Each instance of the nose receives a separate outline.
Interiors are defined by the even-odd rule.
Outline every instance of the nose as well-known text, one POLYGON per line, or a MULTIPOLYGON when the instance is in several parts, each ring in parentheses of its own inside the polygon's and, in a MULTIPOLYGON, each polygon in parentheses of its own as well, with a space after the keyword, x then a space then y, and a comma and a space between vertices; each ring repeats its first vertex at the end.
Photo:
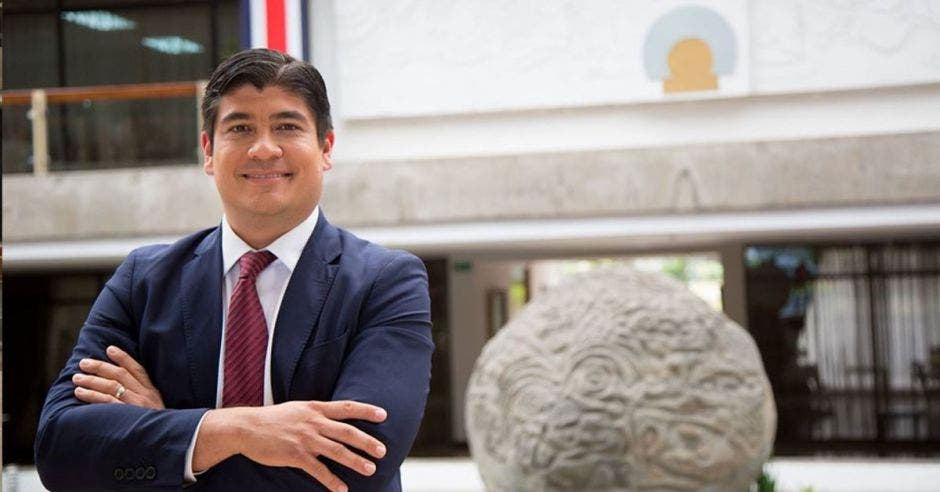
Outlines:
POLYGON ((253 160, 266 161, 279 158, 282 156, 283 152, 281 148, 276 142, 272 140, 268 134, 262 132, 252 144, 248 151, 248 157, 253 160))

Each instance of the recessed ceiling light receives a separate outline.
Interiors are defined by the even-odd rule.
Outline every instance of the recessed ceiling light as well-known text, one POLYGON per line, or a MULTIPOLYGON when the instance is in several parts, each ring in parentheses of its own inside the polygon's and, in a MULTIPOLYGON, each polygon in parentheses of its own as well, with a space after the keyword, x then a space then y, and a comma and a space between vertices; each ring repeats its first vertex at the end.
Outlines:
POLYGON ((63 20, 91 29, 101 31, 133 30, 137 24, 133 21, 104 10, 94 10, 92 11, 70 11, 62 12, 61 17, 63 20))
POLYGON ((194 41, 178 36, 167 36, 163 37, 144 37, 140 43, 146 47, 162 53, 173 55, 202 53, 204 49, 202 45, 194 41))

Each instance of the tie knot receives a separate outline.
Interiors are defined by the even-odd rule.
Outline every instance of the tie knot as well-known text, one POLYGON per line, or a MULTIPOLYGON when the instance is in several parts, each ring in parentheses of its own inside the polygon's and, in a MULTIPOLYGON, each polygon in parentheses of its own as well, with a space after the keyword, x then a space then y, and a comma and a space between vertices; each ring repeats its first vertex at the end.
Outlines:
POLYGON ((262 251, 245 253, 239 260, 239 279, 249 278, 253 279, 272 262, 277 258, 274 254, 266 250, 262 251))

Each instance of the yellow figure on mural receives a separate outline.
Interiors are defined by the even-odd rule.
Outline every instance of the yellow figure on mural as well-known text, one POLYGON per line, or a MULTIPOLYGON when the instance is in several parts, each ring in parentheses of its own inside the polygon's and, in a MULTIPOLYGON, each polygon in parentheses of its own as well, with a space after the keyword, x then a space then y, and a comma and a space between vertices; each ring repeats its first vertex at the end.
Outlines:
POLYGON ((668 57, 668 63, 670 72, 669 77, 663 81, 663 89, 665 93, 692 91, 717 90, 718 86, 718 79, 713 70, 713 61, 711 49, 705 42, 697 38, 686 38, 675 44, 670 51, 668 57))

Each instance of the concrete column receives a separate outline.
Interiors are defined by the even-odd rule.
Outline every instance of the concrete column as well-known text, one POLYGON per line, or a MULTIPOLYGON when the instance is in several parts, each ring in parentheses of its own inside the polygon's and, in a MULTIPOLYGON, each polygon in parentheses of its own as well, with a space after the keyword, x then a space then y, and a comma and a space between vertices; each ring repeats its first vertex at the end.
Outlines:
POLYGON ((731 243, 720 248, 721 261, 723 266, 724 276, 722 290, 722 303, 725 314, 740 325, 747 328, 747 312, 745 282, 744 245, 740 243, 731 243))
POLYGON ((504 289, 508 291, 513 279, 513 271, 518 262, 495 261, 476 261, 464 258, 450 258, 449 263, 449 301, 451 334, 450 338, 451 364, 452 432, 455 442, 466 442, 464 419, 465 392, 477 358, 488 339, 487 328, 487 291, 494 289, 504 289))
POLYGON ((32 90, 31 97, 31 111, 30 111, 32 126, 33 173, 37 176, 43 176, 47 174, 49 165, 48 142, 47 113, 47 100, 45 91, 41 89, 32 90))

